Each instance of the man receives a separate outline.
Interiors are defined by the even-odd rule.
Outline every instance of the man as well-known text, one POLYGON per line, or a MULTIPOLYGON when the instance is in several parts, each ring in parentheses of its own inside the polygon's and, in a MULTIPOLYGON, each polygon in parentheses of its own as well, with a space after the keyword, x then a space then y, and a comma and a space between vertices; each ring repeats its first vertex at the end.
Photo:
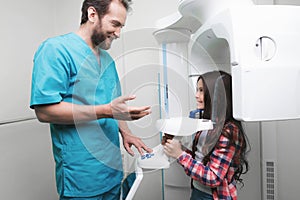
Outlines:
POLYGON ((56 164, 56 177, 57 189, 61 199, 119 199, 120 193, 120 186, 123 175, 118 133, 120 132, 123 139, 123 144, 128 153, 134 154, 130 147, 134 145, 142 155, 144 149, 148 152, 152 151, 140 139, 132 134, 124 120, 134 120, 142 118, 150 113, 150 106, 134 107, 127 107, 126 101, 133 100, 136 96, 121 96, 119 80, 114 62, 110 56, 105 50, 109 49, 113 40, 119 37, 121 29, 125 24, 127 12, 129 8, 128 0, 84 0, 82 7, 82 15, 80 28, 77 32, 51 38, 41 44, 34 57, 34 65, 32 77, 31 108, 34 108, 38 121, 50 123, 54 157, 56 164))

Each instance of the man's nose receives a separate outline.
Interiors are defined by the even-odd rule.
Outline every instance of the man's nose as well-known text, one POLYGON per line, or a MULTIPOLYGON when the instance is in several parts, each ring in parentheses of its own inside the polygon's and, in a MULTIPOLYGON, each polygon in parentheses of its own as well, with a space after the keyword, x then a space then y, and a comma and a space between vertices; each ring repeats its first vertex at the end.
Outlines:
POLYGON ((115 32, 114 33, 115 38, 119 38, 120 37, 121 29, 122 28, 117 28, 115 32))

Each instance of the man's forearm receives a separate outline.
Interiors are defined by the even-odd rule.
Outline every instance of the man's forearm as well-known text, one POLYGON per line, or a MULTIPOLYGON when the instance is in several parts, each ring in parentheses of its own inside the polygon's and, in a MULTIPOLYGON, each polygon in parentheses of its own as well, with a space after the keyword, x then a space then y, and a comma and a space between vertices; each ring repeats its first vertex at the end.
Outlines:
POLYGON ((126 121, 119 120, 118 123, 119 121, 119 130, 122 136, 122 137, 127 134, 131 134, 131 132, 128 126, 126 121))
POLYGON ((112 116, 111 107, 110 109, 110 104, 106 104, 94 106, 90 105, 79 105, 66 102, 61 102, 56 104, 46 105, 35 106, 35 110, 37 118, 42 122, 52 123, 59 124, 72 124, 90 121, 102 118, 111 118, 112 116))

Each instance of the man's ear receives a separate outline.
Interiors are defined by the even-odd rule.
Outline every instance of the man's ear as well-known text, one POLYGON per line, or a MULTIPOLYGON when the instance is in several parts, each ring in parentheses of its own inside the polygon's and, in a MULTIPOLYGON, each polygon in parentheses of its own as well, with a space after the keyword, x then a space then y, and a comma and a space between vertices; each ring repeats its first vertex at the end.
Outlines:
POLYGON ((95 23, 96 20, 98 16, 97 13, 96 9, 92 6, 91 6, 87 9, 88 17, 89 21, 93 23, 95 23))

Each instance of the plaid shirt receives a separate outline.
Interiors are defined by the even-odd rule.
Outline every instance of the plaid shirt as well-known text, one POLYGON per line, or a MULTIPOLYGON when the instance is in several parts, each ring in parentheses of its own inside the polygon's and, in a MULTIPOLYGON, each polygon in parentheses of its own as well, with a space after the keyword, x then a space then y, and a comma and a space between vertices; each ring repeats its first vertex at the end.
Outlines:
POLYGON ((233 177, 235 171, 238 165, 238 161, 240 154, 240 148, 244 142, 239 135, 239 129, 233 122, 228 122, 223 128, 223 134, 225 130, 225 135, 230 135, 234 139, 230 143, 230 140, 222 134, 219 139, 218 143, 211 154, 210 159, 206 166, 202 163, 192 158, 192 156, 186 152, 183 152, 177 160, 179 164, 183 166, 185 171, 187 175, 191 177, 193 180, 198 181, 204 185, 211 187, 214 200, 220 200, 218 199, 227 200, 237 200, 237 195, 236 182, 233 177))

